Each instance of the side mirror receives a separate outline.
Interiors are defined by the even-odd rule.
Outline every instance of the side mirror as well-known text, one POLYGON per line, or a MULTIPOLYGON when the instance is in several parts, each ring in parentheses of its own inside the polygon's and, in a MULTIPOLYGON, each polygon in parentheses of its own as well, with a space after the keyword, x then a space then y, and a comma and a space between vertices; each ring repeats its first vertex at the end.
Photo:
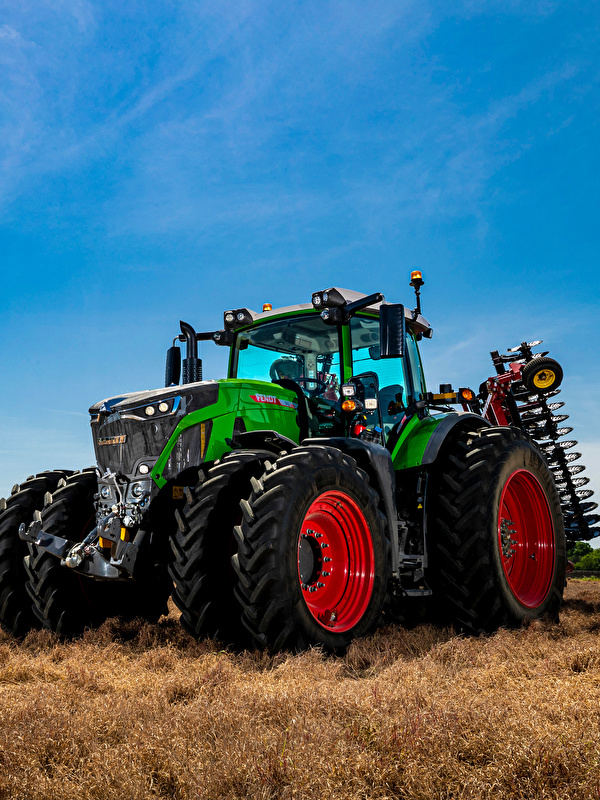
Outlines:
POLYGON ((181 352, 178 346, 175 345, 167 350, 165 377, 165 386, 179 385, 181 370, 181 352))
POLYGON ((401 304, 382 304, 380 307, 380 315, 379 319, 380 327, 380 358, 397 358, 404 356, 404 349, 406 325, 404 311, 404 306, 401 304))

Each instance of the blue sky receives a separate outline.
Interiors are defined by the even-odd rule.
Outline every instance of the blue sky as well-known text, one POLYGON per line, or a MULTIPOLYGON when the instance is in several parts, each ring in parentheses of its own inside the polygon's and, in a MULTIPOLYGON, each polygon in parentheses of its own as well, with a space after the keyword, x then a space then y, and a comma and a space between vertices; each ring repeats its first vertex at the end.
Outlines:
MULTIPOLYGON (((418 267, 424 272, 423 307, 436 332, 422 350, 431 387, 442 381, 477 386, 490 372, 489 351, 539 337, 565 368, 564 400, 596 489, 600 489, 598 271, 599 81, 600 11, 596 3, 546 0, 433 3, 425 1, 357 0, 282 3, 222 0, 128 3, 75 0, 0 1, 0 350, 3 390, 0 396, 0 496, 30 473, 57 466, 76 468, 92 463, 87 407, 104 396, 163 384, 164 354, 183 317, 201 330, 219 327, 225 307, 308 302, 311 292, 336 284, 410 303, 409 272, 418 267)), ((205 345, 205 376, 223 376, 223 352, 205 345)))

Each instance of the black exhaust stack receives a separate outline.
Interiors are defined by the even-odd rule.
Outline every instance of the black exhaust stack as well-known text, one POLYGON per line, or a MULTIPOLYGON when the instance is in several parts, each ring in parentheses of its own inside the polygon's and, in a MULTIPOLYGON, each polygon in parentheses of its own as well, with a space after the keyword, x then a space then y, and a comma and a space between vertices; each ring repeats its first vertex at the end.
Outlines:
POLYGON ((183 361, 183 371, 182 380, 183 384, 191 383, 202 380, 202 363, 198 356, 198 349, 196 332, 193 327, 184 321, 180 321, 180 326, 182 333, 178 339, 186 342, 186 357, 183 361))

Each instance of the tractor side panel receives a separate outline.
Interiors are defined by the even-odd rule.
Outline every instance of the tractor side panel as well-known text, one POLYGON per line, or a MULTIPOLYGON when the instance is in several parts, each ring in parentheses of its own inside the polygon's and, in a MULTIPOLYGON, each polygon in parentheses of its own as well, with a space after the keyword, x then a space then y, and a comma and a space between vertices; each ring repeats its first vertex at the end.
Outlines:
POLYGON ((232 440, 237 432, 270 429, 298 442, 299 434, 296 411, 297 403, 293 392, 267 382, 255 381, 222 380, 218 382, 219 388, 218 400, 215 404, 186 415, 176 427, 152 471, 152 477, 160 489, 168 481, 190 467, 217 460, 232 449, 232 440))
POLYGON ((246 380, 238 382, 240 388, 237 415, 243 419, 247 431, 270 429, 297 442, 299 442, 299 429, 297 421, 297 408, 298 402, 295 393, 278 385, 267 382, 246 380))

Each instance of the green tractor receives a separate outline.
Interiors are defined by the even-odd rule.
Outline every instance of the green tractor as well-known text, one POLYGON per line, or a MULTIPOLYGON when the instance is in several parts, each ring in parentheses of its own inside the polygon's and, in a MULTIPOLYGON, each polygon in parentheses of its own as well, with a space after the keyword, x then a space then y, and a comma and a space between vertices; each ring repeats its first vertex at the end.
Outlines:
POLYGON ((416 309, 385 302, 382 294, 365 295, 337 288, 314 293, 310 304, 254 312, 245 308, 225 311, 223 329, 199 334, 186 322, 167 353, 166 388, 125 394, 101 401, 90 408, 97 467, 77 472, 55 471, 32 476, 0 504, 0 623, 17 636, 38 625, 71 636, 114 615, 159 619, 170 595, 181 612, 181 623, 194 637, 213 637, 228 645, 300 649, 316 644, 337 652, 383 623, 420 619, 424 610, 468 633, 482 633, 559 613, 565 581, 565 520, 570 539, 598 535, 565 451, 551 403, 563 373, 557 363, 524 343, 511 355, 492 354, 497 374, 475 392, 442 384, 438 395, 427 392, 417 343, 433 333, 420 308, 421 273, 415 272, 416 309), (203 382, 197 341, 211 341, 230 349, 227 379, 203 382))

